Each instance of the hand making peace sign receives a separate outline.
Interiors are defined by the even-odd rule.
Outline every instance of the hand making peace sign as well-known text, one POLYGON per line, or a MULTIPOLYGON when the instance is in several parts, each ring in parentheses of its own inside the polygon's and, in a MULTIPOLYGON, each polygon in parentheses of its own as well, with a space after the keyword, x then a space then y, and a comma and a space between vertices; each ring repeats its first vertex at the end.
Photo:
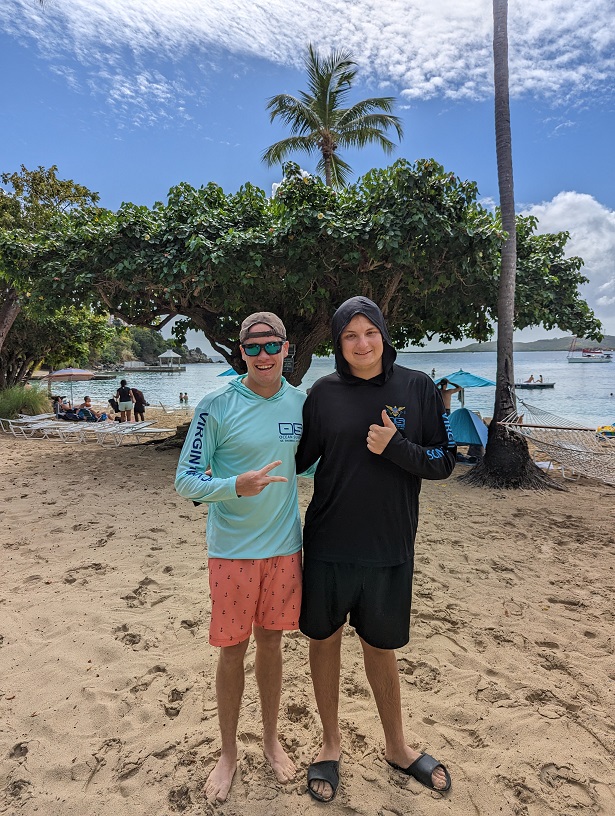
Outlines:
POLYGON ((273 482, 287 482, 288 478, 277 476, 270 476, 269 472, 276 467, 282 464, 282 460, 277 460, 265 466, 259 470, 255 470, 246 472, 237 476, 235 488, 238 496, 254 496, 260 494, 267 486, 273 482))

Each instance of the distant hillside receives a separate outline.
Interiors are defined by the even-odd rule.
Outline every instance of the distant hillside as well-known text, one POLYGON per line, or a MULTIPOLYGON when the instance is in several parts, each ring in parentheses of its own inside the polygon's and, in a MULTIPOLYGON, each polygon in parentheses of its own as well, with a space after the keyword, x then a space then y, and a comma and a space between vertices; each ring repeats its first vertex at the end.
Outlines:
MULTIPOLYGON (((514 351, 566 351, 569 349, 572 339, 571 337, 560 337, 562 338, 545 339, 529 342, 514 342, 514 351)), ((481 343, 473 343, 463 347, 447 349, 446 351, 454 353, 469 352, 493 352, 497 350, 497 346, 496 341, 481 343)), ((577 348, 586 347, 597 347, 615 349, 615 336, 605 335, 601 343, 591 340, 585 340, 579 339, 577 342, 577 348)))

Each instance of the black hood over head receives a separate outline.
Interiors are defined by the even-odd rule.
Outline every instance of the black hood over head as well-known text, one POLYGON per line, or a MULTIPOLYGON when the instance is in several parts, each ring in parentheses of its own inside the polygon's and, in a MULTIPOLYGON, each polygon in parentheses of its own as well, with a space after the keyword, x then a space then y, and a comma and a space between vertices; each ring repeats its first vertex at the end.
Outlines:
POLYGON ((392 344, 383 315, 379 307, 371 300, 363 296, 355 296, 345 301, 335 312, 332 319, 332 337, 335 354, 336 370, 343 379, 352 382, 366 382, 351 375, 349 366, 342 354, 340 344, 340 335, 349 322, 358 314, 363 315, 379 329, 382 335, 384 344, 383 363, 383 374, 373 379, 383 382, 387 380, 391 373, 397 354, 392 344))

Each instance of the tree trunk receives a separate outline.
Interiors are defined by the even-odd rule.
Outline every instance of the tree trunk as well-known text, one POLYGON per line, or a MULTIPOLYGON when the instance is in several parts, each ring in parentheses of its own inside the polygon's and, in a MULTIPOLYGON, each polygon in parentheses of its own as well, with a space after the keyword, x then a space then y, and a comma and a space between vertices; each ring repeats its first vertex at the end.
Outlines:
POLYGON ((494 36, 493 44, 494 64, 495 124, 497 166, 502 224, 508 235, 502 247, 498 303, 497 367, 495 404, 485 455, 482 461, 462 478, 470 484, 499 488, 533 488, 540 489, 556 485, 532 462, 526 440, 498 424, 516 409, 514 384, 513 342, 516 274, 516 233, 509 93, 507 17, 508 13, 508 0, 493 0, 494 36))
POLYGON ((331 187, 332 185, 331 157, 324 154, 325 174, 325 182, 326 186, 331 187))
POLYGON ((18 300, 18 294, 15 289, 7 288, 2 292, 3 298, 2 306, 0 304, 0 350, 1 350, 11 328, 21 309, 18 300))

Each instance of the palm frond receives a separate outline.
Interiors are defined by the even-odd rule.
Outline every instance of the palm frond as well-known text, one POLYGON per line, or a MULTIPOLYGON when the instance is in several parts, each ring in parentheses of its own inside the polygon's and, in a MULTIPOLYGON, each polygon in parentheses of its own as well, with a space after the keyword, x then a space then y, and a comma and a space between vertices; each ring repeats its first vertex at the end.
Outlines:
POLYGON ((337 127, 342 128, 352 126, 355 121, 362 120, 386 129, 395 128, 399 138, 403 139, 403 126, 400 118, 390 114, 394 107, 394 99, 390 97, 364 99, 340 113, 337 119, 337 127), (379 114, 378 111, 385 111, 379 114))
POLYGON ((310 131, 318 129, 321 124, 319 119, 310 106, 303 101, 289 95, 283 94, 270 98, 267 105, 267 109, 271 111, 270 116, 271 123, 277 118, 281 119, 285 125, 289 126, 292 133, 304 134, 310 131))
POLYGON ((269 166, 272 166, 283 162, 292 152, 303 152, 309 155, 318 149, 317 140, 312 136, 294 136, 280 141, 272 145, 263 152, 261 160, 269 166))
POLYGON ((385 134, 382 129, 375 127, 371 127, 361 124, 354 128, 347 128, 343 132, 336 134, 337 144, 343 147, 361 148, 371 144, 377 144, 381 146, 385 153, 390 154, 396 146, 385 134))
POLYGON ((321 110, 321 116, 325 111, 330 111, 341 106, 350 89, 357 72, 356 65, 350 52, 341 50, 334 51, 327 57, 322 58, 310 43, 305 65, 308 76, 308 86, 311 92, 311 98, 317 101, 318 106, 321 110))
MULTIPOLYGON (((333 187, 340 188, 346 186, 350 178, 352 171, 351 166, 338 156, 334 155, 331 160, 330 167, 333 187)), ((316 168, 318 173, 325 176, 325 160, 321 159, 316 168)))

